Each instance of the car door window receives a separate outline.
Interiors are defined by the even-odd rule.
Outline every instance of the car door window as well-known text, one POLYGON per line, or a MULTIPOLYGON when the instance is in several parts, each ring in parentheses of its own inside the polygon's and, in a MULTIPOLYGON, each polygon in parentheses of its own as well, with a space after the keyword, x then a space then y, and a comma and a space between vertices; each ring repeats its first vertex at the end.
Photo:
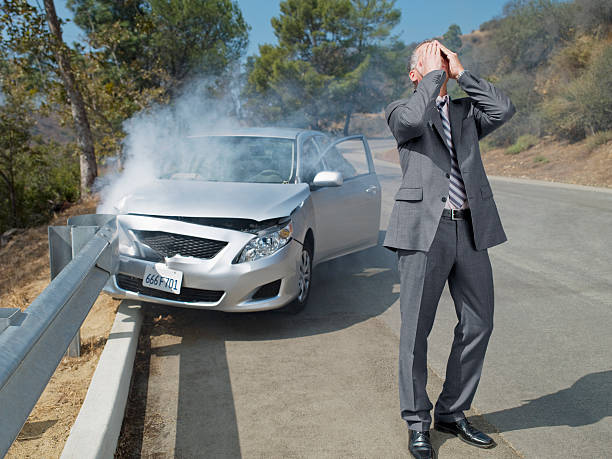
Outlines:
POLYGON ((344 156, 336 146, 329 149, 324 156, 324 160, 326 165, 326 169, 333 171, 341 172, 344 180, 349 179, 358 175, 359 175, 358 171, 344 156))
POLYGON ((350 178, 369 173, 370 171, 366 152, 364 142, 361 137, 344 140, 329 149, 325 151, 332 142, 332 139, 320 135, 316 140, 324 154, 323 158, 326 170, 331 170, 341 172, 345 180, 350 178))
POLYGON ((355 138, 340 142, 328 150, 324 157, 325 164, 332 170, 336 170, 342 173, 345 180, 350 178, 369 173, 369 167, 366 150, 362 138, 355 138))
POLYGON ((325 165, 321 158, 320 153, 312 138, 305 140, 302 147, 301 158, 301 173, 300 175, 303 182, 312 183, 316 174, 321 171, 325 170, 325 165))

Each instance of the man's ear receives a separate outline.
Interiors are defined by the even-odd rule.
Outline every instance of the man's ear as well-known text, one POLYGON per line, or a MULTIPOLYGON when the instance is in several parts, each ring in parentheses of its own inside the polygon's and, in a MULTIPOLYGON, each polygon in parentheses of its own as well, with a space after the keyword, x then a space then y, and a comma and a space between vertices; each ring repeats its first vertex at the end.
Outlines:
POLYGON ((416 85, 418 82, 418 77, 416 72, 413 68, 411 71, 410 69, 409 76, 410 80, 416 85))

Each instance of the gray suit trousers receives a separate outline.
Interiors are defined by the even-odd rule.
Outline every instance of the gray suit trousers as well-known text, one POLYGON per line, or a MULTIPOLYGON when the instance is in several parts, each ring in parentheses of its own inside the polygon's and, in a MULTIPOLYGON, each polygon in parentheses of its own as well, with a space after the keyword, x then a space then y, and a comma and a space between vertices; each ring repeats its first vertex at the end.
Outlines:
POLYGON ((433 325, 438 303, 447 280, 454 303, 458 322, 454 330, 454 338, 447 366, 444 385, 435 407, 434 419, 450 422, 463 418, 463 411, 469 409, 479 382, 487 346, 493 327, 494 296, 492 271, 487 250, 475 250, 471 220, 453 220, 442 217, 429 252, 398 249, 398 259, 401 291, 400 296, 401 323, 399 366, 399 382, 401 415, 411 430, 429 430, 431 423, 431 403, 426 392, 427 374, 427 340, 433 325))

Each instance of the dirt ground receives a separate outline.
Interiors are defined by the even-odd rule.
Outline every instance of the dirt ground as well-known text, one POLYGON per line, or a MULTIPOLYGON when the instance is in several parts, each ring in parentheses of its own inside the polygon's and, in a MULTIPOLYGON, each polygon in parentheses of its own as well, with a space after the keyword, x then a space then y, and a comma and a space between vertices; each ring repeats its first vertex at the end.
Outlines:
MULTIPOLYGON (((482 152, 483 161, 487 174, 494 175, 550 181, 601 187, 612 187, 612 141, 602 145, 587 153, 588 149, 585 141, 570 144, 548 139, 524 151, 514 155, 506 153, 505 149, 493 149, 482 152)), ((399 159, 396 148, 384 152, 377 156, 381 159, 398 163, 399 159)))
MULTIPOLYGON (((92 376, 112 325, 119 302, 103 294, 94 305, 81 329, 82 355, 78 358, 63 358, 19 435, 7 454, 6 458, 58 458, 61 452, 84 399, 92 376)), ((14 236, 4 247, 0 248, 0 306, 5 307, 17 307, 24 309, 36 298, 49 283, 49 262, 47 232, 47 224, 26 230, 14 236)), ((71 206, 53 218, 50 225, 64 225, 69 216, 78 214, 95 213, 97 198, 92 198, 71 206)))

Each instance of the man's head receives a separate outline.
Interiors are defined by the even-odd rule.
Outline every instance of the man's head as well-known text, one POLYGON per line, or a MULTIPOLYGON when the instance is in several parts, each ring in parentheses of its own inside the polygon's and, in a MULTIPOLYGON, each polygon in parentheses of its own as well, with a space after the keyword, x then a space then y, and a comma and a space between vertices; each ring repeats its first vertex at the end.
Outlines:
MULTIPOLYGON (((409 64, 409 76, 415 88, 422 79, 424 75, 422 73, 422 53, 424 49, 426 44, 433 42, 437 40, 430 39, 432 40, 426 40, 418 44, 412 53, 409 64)), ((447 59, 444 54, 441 54, 441 62, 442 68, 446 73, 448 77, 449 74, 449 64, 447 59)))

